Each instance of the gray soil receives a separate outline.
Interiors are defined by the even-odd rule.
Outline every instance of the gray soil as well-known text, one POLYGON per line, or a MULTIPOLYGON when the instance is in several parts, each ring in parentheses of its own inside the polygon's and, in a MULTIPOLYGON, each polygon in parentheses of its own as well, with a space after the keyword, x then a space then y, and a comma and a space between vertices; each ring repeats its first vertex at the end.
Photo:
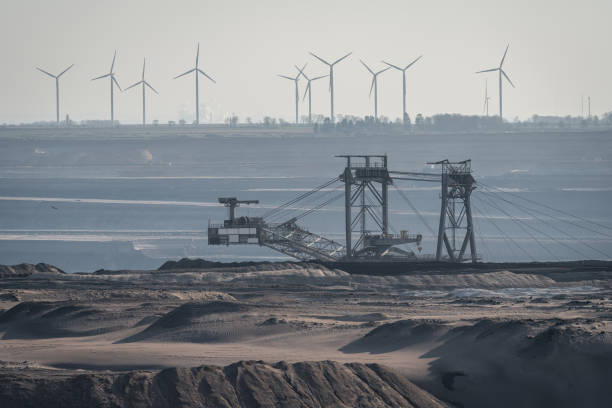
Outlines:
POLYGON ((612 406, 612 273, 608 264, 536 265, 502 265, 467 267, 463 271, 428 270, 390 276, 352 274, 311 263, 240 263, 227 265, 197 260, 181 261, 150 271, 98 271, 93 274, 66 274, 47 264, 0 267, 0 365, 0 406, 287 406, 328 407, 440 406, 444 404, 469 407, 612 406))
POLYGON ((0 402, 3 407, 112 407, 225 407, 229 408, 248 407, 285 407, 289 408, 308 407, 407 407, 440 408, 446 405, 392 370, 376 364, 340 364, 331 361, 269 364, 259 361, 241 361, 224 367, 214 366, 203 366, 191 368, 170 368, 158 371, 98 372, 77 372, 34 369, 29 370, 4 368, 0 381, 0 402))

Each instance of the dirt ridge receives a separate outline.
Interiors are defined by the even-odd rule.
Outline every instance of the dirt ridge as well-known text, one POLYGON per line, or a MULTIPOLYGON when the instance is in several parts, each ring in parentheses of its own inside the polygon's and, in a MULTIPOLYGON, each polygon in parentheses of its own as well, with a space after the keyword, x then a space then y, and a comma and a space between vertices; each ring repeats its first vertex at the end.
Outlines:
POLYGON ((300 408, 345 407, 410 407, 439 408, 447 405, 388 368, 377 364, 348 363, 342 364, 331 361, 288 363, 282 361, 274 364, 257 361, 240 361, 225 367, 213 366, 203 366, 191 368, 170 368, 159 371, 103 372, 94 373, 54 372, 42 369, 26 374, 18 369, 0 374, 0 405, 7 408, 40 406, 53 407, 109 406, 118 407, 225 407, 229 408, 274 407, 300 408))

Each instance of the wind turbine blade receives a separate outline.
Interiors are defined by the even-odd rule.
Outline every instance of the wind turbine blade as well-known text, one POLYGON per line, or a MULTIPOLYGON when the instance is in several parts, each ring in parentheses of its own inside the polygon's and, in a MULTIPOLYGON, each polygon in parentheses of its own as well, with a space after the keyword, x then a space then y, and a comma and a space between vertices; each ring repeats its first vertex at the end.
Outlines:
POLYGON ((142 83, 143 83, 143 81, 139 81, 130 86, 124 89, 126 90, 126 91, 142 83))
POLYGON ((157 94, 159 94, 158 91, 155 90, 148 82, 144 81, 143 82, 144 84, 157 94))
POLYGON ((304 68, 305 68, 306 64, 301 69, 296 65, 293 66, 299 71, 299 75, 303 76, 306 80, 309 80, 308 76, 303 72, 304 68))
POLYGON ((308 78, 304 72, 305 68, 307 65, 307 63, 305 63, 300 70, 296 65, 296 67, 300 74, 295 78, 298 79, 301 74, 307 81, 308 79, 308 78))
POLYGON ((385 68, 375 73, 377 74, 374 75, 378 75, 386 71, 392 67, 388 67, 386 68, 385 68))
POLYGON ((72 64, 68 67, 57 76, 58 78, 60 77, 74 66, 74 64, 72 64))
POLYGON ((376 79, 374 76, 372 79, 370 91, 369 90, 369 95, 371 98, 372 91, 374 87, 376 79))
POLYGON ((493 69, 489 69, 476 72, 477 74, 480 73, 492 72, 497 71, 500 69, 498 68, 491 68, 493 69))
POLYGON ((501 68, 503 64, 506 57, 509 46, 509 43, 506 48, 503 56, 500 63, 499 68, 501 68))
POLYGON ((304 101, 306 97, 309 89, 310 89, 311 84, 310 82, 312 81, 308 81, 308 83, 305 90, 303 97, 303 99, 304 101))
POLYGON ((110 75, 111 79, 119 89, 119 90, 123 92, 123 91, 119 84, 114 75, 110 75))
POLYGON ((382 62, 387 65, 398 70, 403 71, 403 69, 395 65, 389 63, 383 60, 382 62))
POLYGON ((323 76, 314 77, 316 78, 311 78, 310 81, 313 81, 324 78, 330 76, 328 75, 321 75, 323 76))
POLYGON ((506 79, 511 85, 514 89, 515 87, 515 86, 512 82, 508 76, 505 72, 506 71, 501 70, 501 72, 506 79))
POLYGON ((364 67, 373 75, 375 75, 375 73, 361 60, 359 60, 364 67))
POLYGON ((113 71, 115 61, 116 57, 117 51, 115 50, 111 66, 110 71, 111 74, 113 71))
POLYGON ((332 65, 334 65, 338 63, 346 58, 352 54, 352 52, 349 52, 349 53, 340 58, 334 62, 333 63, 332 65))
POLYGON ((487 83, 485 83, 485 95, 483 107, 483 113, 484 111, 485 113, 488 102, 488 96, 487 87, 487 83))
POLYGON ((144 58, 143 61, 142 79, 144 82, 145 70, 146 62, 146 58, 144 58))
POLYGON ((198 68, 199 58, 199 51, 200 45, 198 42, 197 48, 196 63, 195 67, 198 68))
POLYGON ((216 83, 216 81, 211 77, 203 71, 202 70, 198 68, 197 71, 198 72, 202 74, 214 83, 216 83))
POLYGON ((331 64, 329 63, 318 56, 311 52, 308 53, 310 54, 319 60, 323 63, 329 66, 333 64, 331 64))
POLYGON ((173 78, 175 79, 179 78, 183 76, 191 73, 197 70, 196 69, 196 68, 189 70, 173 78))
POLYGON ((278 76, 289 80, 294 81, 295 79, 291 77, 285 75, 281 75, 279 74, 278 76))
POLYGON ((36 69, 49 76, 53 78, 55 78, 57 77, 48 72, 40 68, 36 67, 36 69))
POLYGON ((101 79, 107 77, 111 75, 110 73, 108 74, 106 74, 92 79, 92 81, 95 80, 101 79))
POLYGON ((418 57, 412 62, 403 69, 406 70, 416 63, 418 61, 424 56, 422 55, 421 55, 418 57))

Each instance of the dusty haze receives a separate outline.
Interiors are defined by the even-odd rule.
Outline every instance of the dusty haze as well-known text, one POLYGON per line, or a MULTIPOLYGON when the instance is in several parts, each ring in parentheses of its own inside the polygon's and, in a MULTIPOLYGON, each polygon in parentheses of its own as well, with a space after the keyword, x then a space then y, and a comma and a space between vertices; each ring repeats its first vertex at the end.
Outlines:
MULTIPOLYGON (((612 66, 608 43, 612 33, 609 18, 612 13, 612 3, 606 0, 570 1, 432 1, 427 3, 403 1, 311 1, 307 2, 285 1, 129 1, 3 1, 0 7, 0 44, 4 62, 0 67, 0 122, 15 123, 55 119, 54 81, 35 70, 36 65, 55 74, 74 62, 75 66, 61 81, 62 117, 67 113, 75 120, 109 118, 108 83, 89 79, 107 73, 115 49, 119 50, 115 73, 123 88, 139 80, 143 57, 148 57, 148 80, 161 94, 148 97, 149 120, 193 120, 194 104, 193 78, 170 79, 193 66, 197 41, 201 41, 201 67, 218 81, 217 85, 201 81, 202 122, 206 122, 210 110, 214 121, 221 121, 229 112, 256 120, 265 115, 293 118, 293 85, 275 75, 296 73, 292 65, 308 63, 307 72, 313 75, 326 74, 326 67, 307 54, 310 50, 330 60, 352 50, 355 54, 336 69, 336 113, 362 115, 372 113, 372 102, 368 97, 370 76, 358 62, 360 58, 378 69, 383 58, 402 66, 423 53, 425 57, 408 72, 408 114, 450 112, 481 115, 485 82, 488 78, 492 113, 497 111, 497 75, 475 75, 474 71, 497 66, 507 42, 511 47, 504 67, 518 88, 504 88, 504 116, 509 119, 529 117, 533 114, 580 115, 580 96, 591 96, 593 115, 612 110, 609 76, 612 66)), ((389 70, 379 80, 380 114, 393 118, 401 116, 401 73, 389 70)), ((125 124, 140 121, 140 92, 135 88, 116 97, 116 118, 125 124)), ((313 88, 313 110, 317 113, 330 114, 326 81, 319 81, 313 88)))

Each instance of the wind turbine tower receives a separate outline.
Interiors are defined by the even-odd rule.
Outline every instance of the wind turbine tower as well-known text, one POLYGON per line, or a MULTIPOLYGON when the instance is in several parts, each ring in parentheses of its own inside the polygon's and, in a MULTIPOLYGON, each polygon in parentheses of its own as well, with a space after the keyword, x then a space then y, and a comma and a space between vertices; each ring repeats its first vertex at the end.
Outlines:
POLYGON ((588 96, 588 118, 591 119, 591 98, 592 97, 588 96))
POLYGON ((304 68, 300 69, 299 67, 295 66, 303 77, 307 80, 307 84, 304 95, 303 99, 305 99, 307 94, 308 96, 308 123, 311 124, 312 122, 311 95, 311 82, 328 76, 329 75, 317 76, 319 77, 309 78, 304 72, 304 68))
POLYGON ((122 91, 120 86, 116 79, 115 75, 113 71, 116 58, 117 51, 115 51, 110 69, 109 73, 92 79, 92 81, 108 77, 110 82, 110 105, 111 121, 111 125, 114 125, 114 84, 118 87, 120 91, 122 91))
POLYGON ((295 78, 290 77, 285 75, 278 75, 279 77, 287 79, 293 81, 295 85, 295 123, 299 125, 299 88, 298 84, 301 73, 305 67, 307 65, 304 65, 300 71, 300 68, 296 67, 299 71, 295 78))
POLYGON ((37 67, 36 69, 45 74, 55 79, 56 87, 56 122, 58 126, 60 122, 59 116, 60 117, 59 91, 59 80, 61 76, 74 66, 74 64, 72 64, 58 75, 54 75, 42 69, 37 67))
POLYGON ((330 119, 333 124, 335 122, 334 111, 334 66, 352 54, 352 52, 349 53, 331 63, 330 63, 311 52, 310 54, 329 67, 329 74, 330 82, 329 80, 330 100, 331 115, 330 119))
POLYGON ((140 84, 142 85, 142 125, 145 126, 146 124, 146 103, 145 96, 146 92, 146 87, 149 87, 153 92, 158 93, 145 79, 145 73, 146 57, 143 61, 143 67, 141 80, 126 88, 126 91, 140 84))
POLYGON ((378 122, 378 107, 377 103, 378 99, 377 84, 378 75, 386 71, 392 67, 388 67, 379 71, 375 72, 367 65, 361 60, 360 61, 363 66, 369 71, 372 76, 372 80, 370 90, 370 98, 372 93, 372 90, 374 90, 374 113, 375 121, 378 122))
POLYGON ((421 55, 409 64, 402 68, 384 61, 382 62, 390 67, 394 68, 402 72, 403 86, 402 100, 403 112, 402 118, 405 125, 407 115, 406 114, 406 71, 418 61, 423 57, 421 55))
POLYGON ((500 120, 503 120, 503 109, 502 86, 502 75, 508 81, 513 88, 515 87, 511 80, 503 69, 503 64, 505 60, 509 46, 508 44, 498 67, 484 70, 475 73, 480 73, 493 72, 497 71, 499 76, 499 112, 500 120))
POLYGON ((195 72, 195 84, 196 106, 196 125, 199 125, 199 74, 203 75, 207 78, 214 83, 216 83, 216 81, 202 70, 199 67, 199 44, 198 42, 197 50, 195 66, 194 68, 183 73, 173 78, 176 79, 188 74, 195 72))
POLYGON ((487 118, 489 115, 489 100, 491 99, 488 95, 488 85, 486 80, 485 83, 485 91, 484 106, 484 110, 487 118))

